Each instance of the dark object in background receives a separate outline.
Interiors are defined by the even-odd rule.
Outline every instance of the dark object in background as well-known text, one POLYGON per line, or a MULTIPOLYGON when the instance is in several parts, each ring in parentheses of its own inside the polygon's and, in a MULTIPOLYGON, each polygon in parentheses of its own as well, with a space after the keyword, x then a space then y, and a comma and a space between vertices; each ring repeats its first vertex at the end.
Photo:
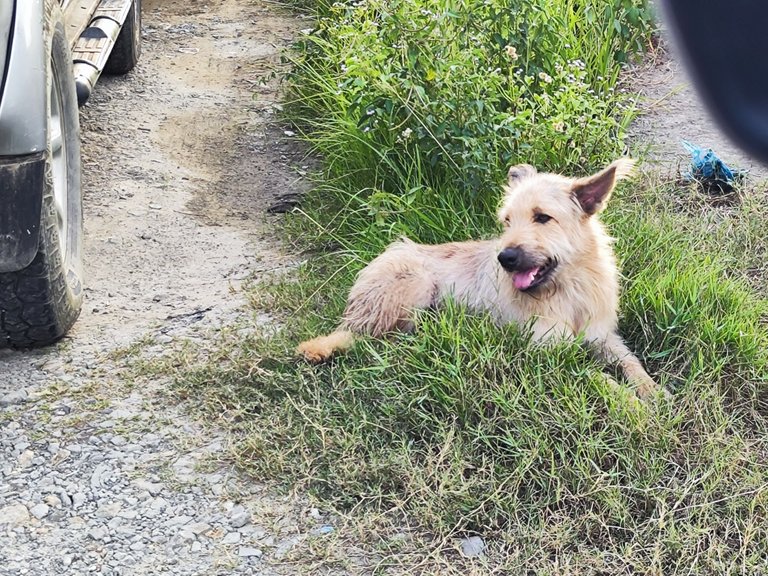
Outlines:
POLYGON ((725 132, 746 151, 764 164, 768 164, 768 3, 763 0, 662 0, 663 14, 672 31, 687 68, 706 104, 725 132))

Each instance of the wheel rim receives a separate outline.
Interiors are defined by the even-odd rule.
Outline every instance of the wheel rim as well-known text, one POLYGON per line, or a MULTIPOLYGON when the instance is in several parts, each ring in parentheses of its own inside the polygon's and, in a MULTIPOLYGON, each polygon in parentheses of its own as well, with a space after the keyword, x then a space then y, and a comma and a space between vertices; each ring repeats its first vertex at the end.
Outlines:
POLYGON ((50 93, 50 131, 49 142, 51 157, 53 195, 61 254, 64 261, 66 261, 67 252, 68 216, 68 199, 69 195, 67 173, 67 161, 64 120, 58 78, 55 66, 53 66, 52 79, 50 93))

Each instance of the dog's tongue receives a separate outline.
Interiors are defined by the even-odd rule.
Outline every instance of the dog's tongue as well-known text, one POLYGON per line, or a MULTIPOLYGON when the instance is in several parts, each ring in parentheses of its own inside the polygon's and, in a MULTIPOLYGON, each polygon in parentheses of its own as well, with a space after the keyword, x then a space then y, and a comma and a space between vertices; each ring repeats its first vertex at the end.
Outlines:
POLYGON ((514 273, 513 277, 513 281, 515 286, 518 290, 524 290, 530 287, 534 280, 540 268, 536 267, 525 271, 519 272, 514 273))

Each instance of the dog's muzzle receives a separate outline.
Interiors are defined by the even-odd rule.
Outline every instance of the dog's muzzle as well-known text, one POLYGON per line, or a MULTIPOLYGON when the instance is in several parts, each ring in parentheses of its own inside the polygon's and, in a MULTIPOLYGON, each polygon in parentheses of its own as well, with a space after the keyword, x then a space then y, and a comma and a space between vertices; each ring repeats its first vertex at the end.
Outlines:
POLYGON ((525 258, 525 253, 518 247, 509 247, 502 250, 497 257, 499 262, 504 269, 510 272, 517 271, 525 258))
POLYGON ((499 262, 503 269, 512 274, 513 283, 518 290, 525 292, 533 289, 541 285, 550 278, 552 273, 557 265, 557 260, 550 258, 543 262, 539 262, 535 261, 528 256, 523 249, 516 247, 508 247, 500 251, 497 257, 499 262))

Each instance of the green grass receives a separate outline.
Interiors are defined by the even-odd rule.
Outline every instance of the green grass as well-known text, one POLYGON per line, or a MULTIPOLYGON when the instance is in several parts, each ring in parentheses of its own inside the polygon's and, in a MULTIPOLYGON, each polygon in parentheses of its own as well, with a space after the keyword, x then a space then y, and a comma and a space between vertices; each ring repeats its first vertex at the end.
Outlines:
POLYGON ((709 198, 680 185, 646 179, 619 188, 605 215, 625 275, 620 329, 652 374, 674 392, 673 400, 643 407, 615 390, 604 377, 605 369, 578 342, 549 347, 534 346, 524 328, 497 326, 454 305, 419 315, 415 333, 362 341, 347 355, 317 368, 295 359, 293 351, 300 339, 334 328, 355 274, 391 240, 403 234, 424 243, 492 236, 499 232, 493 216, 504 171, 511 162, 526 161, 575 175, 598 168, 619 153, 631 108, 612 91, 622 61, 648 38, 642 3, 550 0, 471 4, 444 1, 370 0, 353 4, 321 4, 318 28, 301 46, 291 78, 291 114, 324 163, 323 174, 301 211, 286 221, 286 237, 307 260, 295 275, 255 283, 250 291, 254 307, 274 314, 280 328, 263 334, 224 337, 215 351, 173 359, 178 396, 190 399, 231 430, 238 463, 259 478, 293 489, 304 489, 352 521, 354 538, 382 559, 379 571, 445 574, 762 574, 768 552, 768 439, 766 422, 768 374, 768 305, 764 292, 766 206, 748 190, 731 206, 713 206, 709 198), (450 538, 477 533, 490 542, 486 560, 462 560, 451 549, 450 538))
MULTIPOLYGON (((256 476, 307 489, 332 507, 363 519, 370 515, 419 527, 418 547, 438 546, 449 535, 479 533, 494 543, 493 565, 517 574, 523 566, 535 574, 567 573, 566 564, 582 573, 715 574, 757 571, 766 552, 766 376, 768 372, 767 305, 702 247, 707 228, 685 218, 686 232, 680 232, 680 217, 658 211, 648 218, 644 199, 623 194, 608 214, 627 276, 621 329, 655 376, 676 391, 672 402, 640 409, 605 383, 602 367, 577 343, 544 348, 531 345, 526 334, 513 327, 500 329, 486 318, 473 316, 456 306, 420 315, 416 333, 383 340, 364 340, 347 356, 316 368, 294 359, 293 348, 302 337, 330 329, 338 318, 346 286, 359 262, 347 253, 314 255, 298 276, 272 285, 262 304, 284 319, 280 335, 221 343, 220 357, 184 366, 178 392, 204 400, 234 429, 239 463, 256 476)), ((427 573, 450 573, 437 559, 423 567, 427 573)), ((386 529, 374 537, 390 545, 386 529)), ((735 236, 724 248, 736 251, 735 236)))

